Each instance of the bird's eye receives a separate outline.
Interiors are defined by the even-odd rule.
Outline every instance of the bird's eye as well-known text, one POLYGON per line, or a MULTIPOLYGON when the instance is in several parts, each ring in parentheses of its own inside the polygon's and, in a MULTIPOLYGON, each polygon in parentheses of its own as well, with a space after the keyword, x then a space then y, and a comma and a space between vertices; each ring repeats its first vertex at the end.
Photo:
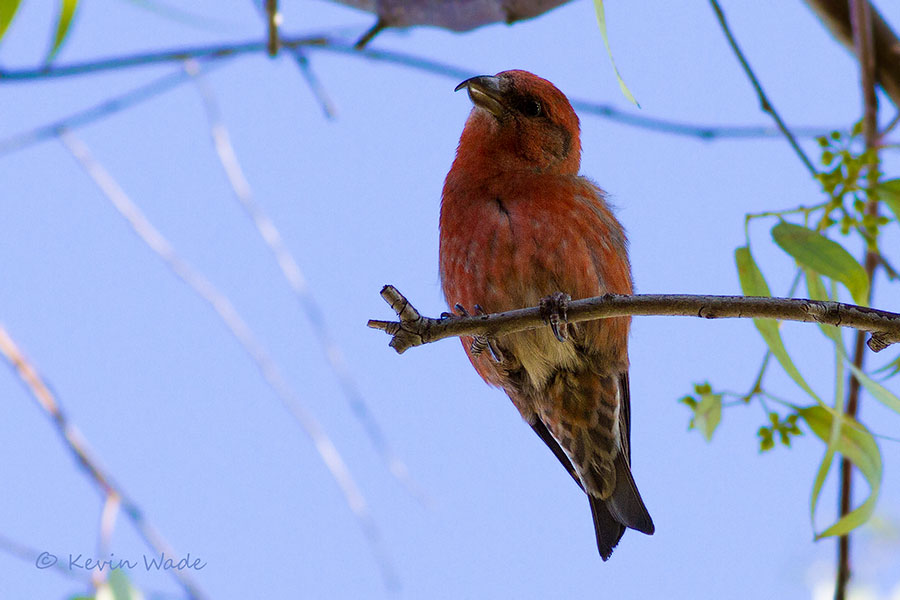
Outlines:
POLYGON ((531 117, 536 117, 541 115, 542 111, 542 107, 539 101, 533 100, 529 100, 525 103, 523 112, 526 116, 531 117))

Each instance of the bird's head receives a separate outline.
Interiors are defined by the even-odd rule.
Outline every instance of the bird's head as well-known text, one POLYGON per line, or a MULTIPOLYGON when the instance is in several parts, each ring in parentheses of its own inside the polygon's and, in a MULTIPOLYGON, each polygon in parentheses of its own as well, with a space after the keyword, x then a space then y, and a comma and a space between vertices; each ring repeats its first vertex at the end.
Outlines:
POLYGON ((474 105, 460 140, 459 154, 468 153, 492 164, 502 170, 531 170, 570 174, 578 174, 581 150, 579 134, 579 120, 565 95, 550 82, 526 71, 510 70, 491 76, 479 76, 468 79, 459 84, 455 90, 466 89, 474 105))

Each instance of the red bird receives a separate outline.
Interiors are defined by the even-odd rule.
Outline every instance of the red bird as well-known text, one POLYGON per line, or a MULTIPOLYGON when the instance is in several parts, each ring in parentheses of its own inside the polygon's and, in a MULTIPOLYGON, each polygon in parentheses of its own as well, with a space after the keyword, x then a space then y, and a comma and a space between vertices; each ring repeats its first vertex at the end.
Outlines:
POLYGON ((474 105, 461 136, 457 154, 443 188, 440 219, 440 273, 446 302, 464 312, 467 308, 488 313, 541 305, 552 327, 506 335, 494 340, 462 338, 463 345, 476 371, 489 384, 503 388, 521 414, 589 497, 599 553, 607 561, 627 527, 652 535, 655 527, 636 487, 630 469, 630 408, 627 345, 630 317, 619 317, 574 324, 558 323, 568 299, 633 292, 624 229, 611 212, 602 190, 579 173, 581 152, 579 120, 565 95, 549 82, 526 71, 514 70, 465 80, 456 89, 466 88, 474 105))

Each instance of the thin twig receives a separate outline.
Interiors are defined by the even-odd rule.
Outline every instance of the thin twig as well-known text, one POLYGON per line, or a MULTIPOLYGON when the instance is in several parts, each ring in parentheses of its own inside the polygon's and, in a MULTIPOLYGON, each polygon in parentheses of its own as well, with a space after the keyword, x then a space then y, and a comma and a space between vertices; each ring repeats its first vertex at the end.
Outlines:
POLYGON ((717 0, 709 0, 718 21, 730 45, 758 96, 763 111, 769 114, 775 121, 778 128, 787 140, 795 152, 813 176, 817 175, 817 171, 808 157, 799 145, 795 136, 782 119, 765 93, 759 81, 740 48, 728 25, 724 14, 717 0))
MULTIPOLYGON (((128 55, 65 65, 54 63, 34 69, 0 70, 0 85, 81 75, 170 62, 180 62, 192 58, 212 61, 248 54, 266 52, 266 42, 247 41, 228 44, 197 46, 128 55)), ((772 138, 783 135, 777 128, 751 126, 720 126, 686 123, 644 116, 620 110, 610 105, 572 98, 572 106, 580 112, 606 118, 626 125, 664 133, 704 140, 772 138)), ((466 79, 476 73, 472 70, 401 52, 370 49, 355 50, 353 44, 318 35, 281 38, 281 47, 289 49, 303 48, 307 51, 328 52, 398 65, 458 80, 466 79)), ((795 135, 812 138, 833 129, 828 127, 796 127, 795 135)))
POLYGON ((309 60, 301 47, 289 49, 302 75, 320 106, 326 119, 333 120, 336 116, 337 112, 334 105, 321 82, 313 70, 309 60))
MULTIPOLYGON (((862 122, 866 151, 875 153, 878 145, 878 106, 875 88, 875 54, 872 30, 872 13, 868 0, 850 0, 850 13, 854 44, 859 65, 864 114, 862 122)), ((838 539, 837 573, 835 585, 835 600, 845 600, 851 575, 850 564, 850 535, 843 535, 838 539)), ((840 462, 839 517, 850 514, 852 497, 852 464, 845 455, 840 462)), ((878 217, 878 196, 875 190, 879 178, 878 157, 874 154, 872 161, 867 166, 867 198, 865 214, 878 217)), ((868 301, 871 302, 874 285, 874 274, 880 260, 877 249, 871 241, 866 248, 864 260, 865 271, 869 282, 868 301)), ((858 412, 861 383, 851 371, 847 395, 845 414, 855 419, 858 412)), ((865 355, 865 336, 863 332, 857 332, 854 347, 853 364, 861 370, 865 355)))
POLYGON ((275 257, 284 277, 293 292, 314 332, 323 354, 337 379, 353 413, 363 426, 371 442, 387 465, 391 473, 415 496, 424 504, 428 504, 427 498, 410 475, 406 464, 396 455, 359 390, 341 349, 329 331, 324 318, 325 312, 311 291, 297 261, 287 247, 277 227, 261 205, 257 202, 232 145, 229 133, 222 119, 218 104, 209 83, 197 74, 196 63, 189 62, 185 67, 195 78, 209 125, 214 148, 234 193, 248 217, 252 220, 259 234, 275 257))
MULTIPOLYGON (((57 399, 40 376, 37 370, 27 359, 4 328, 0 325, 0 351, 30 392, 39 405, 50 418, 63 442, 75 457, 76 461, 90 476, 97 485, 105 499, 114 494, 119 498, 121 505, 148 546, 158 553, 166 553, 172 556, 178 555, 150 522, 145 518, 141 509, 114 481, 90 449, 85 438, 63 411, 57 399)), ((193 599, 202 599, 206 597, 186 571, 177 569, 169 570, 187 594, 193 599)))
POLYGON ((265 7, 267 26, 267 52, 270 57, 275 57, 279 49, 279 26, 281 22, 281 16, 278 9, 278 0, 265 0, 265 7))
MULTIPOLYGON (((31 564, 32 566, 43 563, 42 558, 46 556, 43 551, 25 545, 6 537, 0 532, 0 550, 14 557, 18 558, 31 564)), ((53 563, 51 567, 56 573, 73 580, 78 581, 88 586, 92 585, 91 577, 81 571, 75 571, 69 568, 64 564, 57 562, 53 563)))
MULTIPOLYGON (((59 131, 66 129, 75 129, 102 119, 169 91, 190 80, 190 76, 181 68, 177 72, 170 73, 118 96, 113 97, 89 108, 76 112, 55 121, 7 138, 0 141, 0 156, 16 151, 49 139, 55 139, 59 131)), ((226 64, 225 61, 213 62, 204 61, 201 66, 204 73, 226 64)))
MULTIPOLYGON (((876 352, 890 344, 900 342, 900 314, 838 302, 766 297, 695 295, 608 295, 568 302, 567 321, 571 323, 626 315, 659 316, 690 316, 710 319, 723 318, 760 318, 816 323, 853 328, 873 333, 868 346, 876 352)), ((394 286, 385 285, 380 294, 399 317, 400 321, 369 320, 368 327, 384 331, 392 336, 391 345, 399 354, 412 347, 451 337, 480 335, 494 337, 546 326, 539 306, 477 316, 434 319, 422 316, 394 286)))
POLYGON ((323 462, 340 488, 348 505, 364 532, 382 572, 386 585, 391 588, 397 585, 394 569, 383 548, 380 534, 363 496, 338 450, 312 414, 308 412, 298 396, 284 378, 279 368, 228 298, 207 279, 179 256, 169 242, 149 221, 140 209, 98 161, 94 158, 85 144, 67 130, 60 133, 60 141, 97 185, 118 211, 129 223, 137 235, 165 262, 169 268, 197 294, 212 307, 231 333, 254 362, 263 377, 286 408, 310 438, 323 462))

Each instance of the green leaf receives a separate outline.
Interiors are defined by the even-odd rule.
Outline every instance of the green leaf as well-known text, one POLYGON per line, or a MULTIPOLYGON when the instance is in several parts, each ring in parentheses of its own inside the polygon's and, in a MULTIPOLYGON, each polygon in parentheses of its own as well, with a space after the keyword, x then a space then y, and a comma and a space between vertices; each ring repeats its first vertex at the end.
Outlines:
MULTIPOLYGON (((790 357, 780 335, 778 322, 771 319, 754 319, 754 324, 770 350, 787 374, 808 394, 813 398, 821 402, 819 398, 802 376, 790 357)), ((745 296, 771 296, 769 288, 750 251, 748 246, 736 248, 735 257, 741 287, 745 296)))
POLYGON ((56 30, 50 50, 45 62, 51 62, 55 57, 68 35, 77 6, 79 0, 60 0, 60 9, 57 18, 57 23, 56 30))
POLYGON ((874 373, 882 373, 886 372, 886 375, 883 376, 882 381, 894 377, 900 370, 900 356, 892 361, 874 371, 874 373))
POLYGON ((864 268, 839 244, 810 229, 782 221, 773 228, 771 233, 775 242, 801 265, 843 284, 849 291, 857 304, 866 305, 868 301, 869 280, 864 268))
POLYGON ((880 452, 871 433, 855 420, 848 416, 843 417, 836 443, 829 444, 834 421, 832 413, 820 406, 813 406, 805 408, 795 407, 800 417, 804 419, 812 432, 829 446, 814 483, 811 506, 813 520, 818 499, 835 451, 839 452, 856 466, 865 478, 870 488, 869 497, 859 506, 820 533, 816 533, 816 540, 824 537, 844 535, 866 522, 874 511, 880 489, 883 471, 880 452))
POLYGON ((593 0, 597 21, 609 58, 622 93, 631 103, 640 108, 640 106, 626 85, 619 73, 614 61, 608 38, 603 0, 593 0))
POLYGON ((697 400, 691 396, 687 395, 679 399, 679 402, 684 404, 689 407, 692 411, 695 410, 698 404, 697 400))
POLYGON ((770 290, 765 280, 752 255, 748 246, 740 247, 735 250, 735 259, 738 271, 739 278, 742 290, 745 296, 752 296, 767 297, 771 296, 770 290))
POLYGON ((107 581, 112 592, 112 596, 113 600, 139 600, 142 596, 131 584, 127 576, 123 571, 118 569, 111 572, 107 581))
POLYGON ((875 190, 880 200, 884 202, 890 209, 893 213, 895 218, 900 222, 900 179, 893 179, 880 182, 876 187, 875 190))
POLYGON ((850 368, 854 375, 870 394, 872 396, 888 408, 900 414, 900 399, 880 384, 875 381, 864 372, 848 360, 846 365, 850 368))
POLYGON ((2 39, 7 29, 16 15, 18 8, 20 4, 20 0, 0 0, 0 39, 2 39))
POLYGON ((773 449, 775 445, 773 437, 773 429, 764 426, 759 428, 757 434, 760 439, 760 451, 763 452, 773 449))
POLYGON ((708 442, 711 441, 714 432, 721 421, 722 401, 722 394, 704 394, 695 410, 695 416, 692 422, 692 426, 699 429, 708 442))

